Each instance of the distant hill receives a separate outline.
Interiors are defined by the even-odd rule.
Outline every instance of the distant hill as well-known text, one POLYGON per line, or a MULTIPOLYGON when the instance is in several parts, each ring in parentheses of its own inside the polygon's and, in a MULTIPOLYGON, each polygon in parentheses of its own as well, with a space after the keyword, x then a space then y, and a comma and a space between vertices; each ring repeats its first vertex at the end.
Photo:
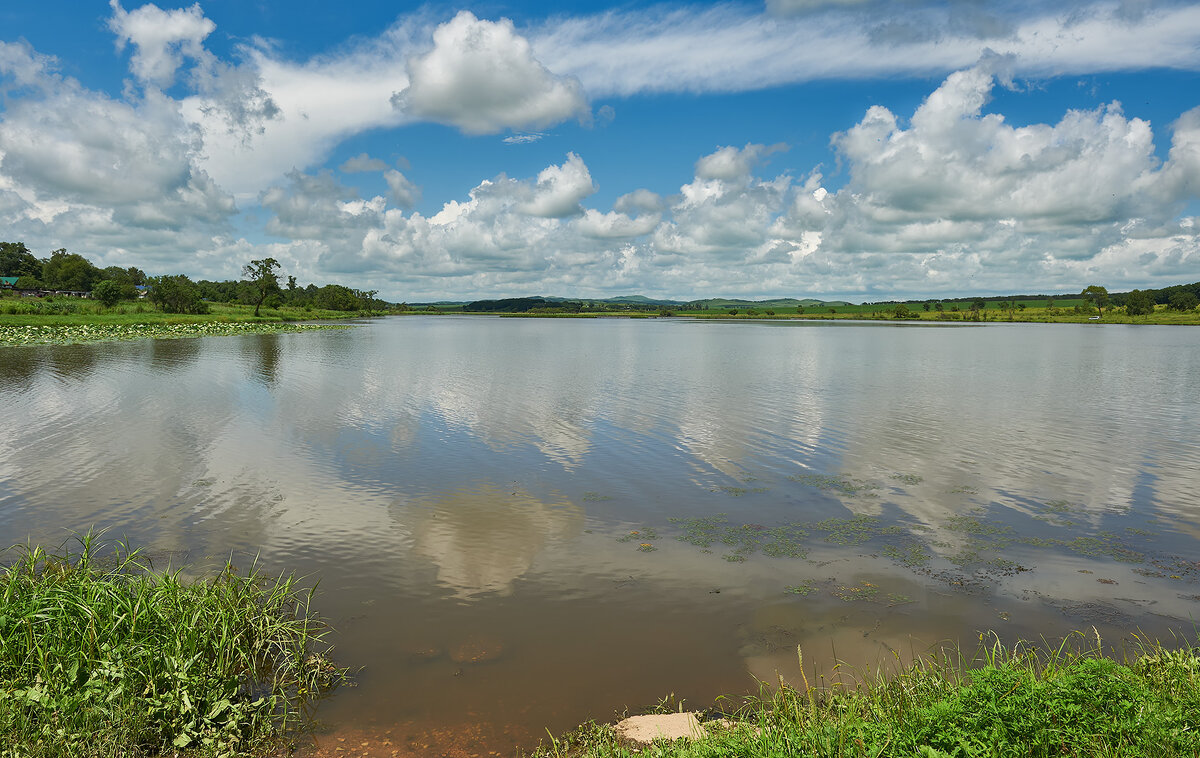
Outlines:
POLYGON ((627 304, 660 307, 680 307, 686 304, 685 301, 680 301, 661 299, 654 299, 641 295, 627 295, 601 299, 587 298, 570 298, 550 296, 543 298, 549 302, 571 302, 590 303, 627 304))
POLYGON ((741 299, 721 298, 709 298, 686 303, 689 308, 781 308, 837 306, 852 305, 845 301, 825 301, 809 298, 805 299, 785 298, 780 298, 758 301, 741 299))
POLYGON ((430 306, 441 308, 468 306, 466 310, 507 310, 513 306, 522 311, 540 305, 567 303, 593 305, 597 304, 639 306, 649 308, 694 309, 723 309, 727 308, 748 309, 842 306, 852 305, 845 301, 825 301, 814 299, 779 298, 763 300, 754 300, 727 298, 712 298, 690 301, 651 298, 640 294, 601 298, 576 298, 556 296, 533 296, 475 301, 445 301, 410 303, 411 307, 421 308, 430 306), (481 308, 471 307, 477 304, 486 304, 481 308))

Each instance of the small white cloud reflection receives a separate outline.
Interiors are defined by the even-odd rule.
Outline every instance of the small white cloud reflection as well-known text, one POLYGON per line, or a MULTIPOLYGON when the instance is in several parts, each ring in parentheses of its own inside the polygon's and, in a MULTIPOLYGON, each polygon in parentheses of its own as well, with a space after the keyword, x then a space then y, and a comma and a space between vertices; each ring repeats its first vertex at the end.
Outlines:
POLYGON ((395 515, 413 535, 415 552, 437 565, 437 583, 451 590, 456 598, 469 599, 489 593, 506 594, 511 592, 515 581, 525 575, 548 545, 576 537, 583 528, 584 512, 563 497, 541 500, 518 486, 504 487, 485 483, 474 489, 451 492, 412 501, 395 515))

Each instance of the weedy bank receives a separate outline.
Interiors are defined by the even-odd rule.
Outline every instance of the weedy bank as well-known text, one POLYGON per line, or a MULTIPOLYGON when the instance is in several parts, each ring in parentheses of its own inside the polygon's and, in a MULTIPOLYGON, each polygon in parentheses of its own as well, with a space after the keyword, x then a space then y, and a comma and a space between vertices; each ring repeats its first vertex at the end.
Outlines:
POLYGON ((1091 756, 1109 758, 1165 758, 1200 755, 1200 649, 1190 645, 1175 650, 1136 637, 1136 651, 1122 663, 1105 656, 1099 637, 1075 633, 1055 649, 1025 642, 1007 648, 994 637, 973 656, 946 652, 920 659, 897 673, 849 674, 839 669, 832 684, 821 678, 802 690, 786 686, 740 703, 725 703, 732 713, 706 724, 706 737, 644 746, 626 743, 612 726, 591 724, 539 748, 537 756, 604 758, 631 757, 711 758, 732 756, 828 758, 1051 758, 1091 756))
POLYGON ((156 573, 142 554, 88 534, 77 538, 78 550, 17 546, 8 553, 17 557, 0 575, 0 756, 157 756, 183 751, 201 755, 259 754, 278 747, 305 726, 310 703, 342 681, 347 671, 330 662, 325 625, 310 609, 311 590, 302 589, 293 576, 266 577, 254 567, 242 574, 230 564, 211 577, 186 582, 178 570, 156 573))

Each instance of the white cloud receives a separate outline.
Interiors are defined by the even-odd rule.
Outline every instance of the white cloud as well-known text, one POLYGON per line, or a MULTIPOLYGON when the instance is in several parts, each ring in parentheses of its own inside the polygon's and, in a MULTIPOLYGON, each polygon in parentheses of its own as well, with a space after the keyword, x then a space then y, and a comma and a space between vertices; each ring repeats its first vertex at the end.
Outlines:
POLYGON ((503 138, 502 141, 507 144, 529 144, 539 141, 545 137, 545 134, 540 132, 534 132, 532 133, 523 133, 510 135, 503 138))
POLYGON ((1177 283, 1200 263, 1200 235, 1194 220, 1180 216, 1200 183, 1200 108, 1176 121, 1170 156, 1164 164, 1155 159, 1154 135, 1147 122, 1125 116, 1117 103, 1089 111, 1068 111, 1054 124, 1009 125, 1001 115, 982 113, 996 82, 985 67, 953 73, 906 119, 877 106, 832 140, 848 176, 845 186, 831 192, 816 169, 797 182, 788 175, 760 175, 775 146, 722 147, 696 160, 695 175, 667 200, 642 188, 621 196, 609 211, 584 205, 597 187, 582 157, 575 154, 523 181, 502 174, 477 185, 465 201, 450 201, 431 217, 379 205, 380 198, 351 205, 346 190, 318 180, 309 195, 330 197, 314 207, 290 208, 288 217, 311 223, 321 270, 386 279, 408 299, 556 293, 604 295, 633 289, 655 295, 685 297, 707 294, 897 297, 951 293, 1079 290, 1084 283, 1124 281, 1136 287, 1177 283))
POLYGON ((182 119, 177 103, 153 88, 137 100, 121 101, 84 89, 77 81, 50 73, 46 61, 25 48, 25 58, 9 46, 0 67, 0 75, 14 73, 36 93, 10 100, 0 121, 0 187, 7 199, 0 201, 0 225, 47 249, 64 245, 104 259, 137 253, 144 268, 152 269, 159 263, 176 268, 186 251, 208 246, 229 232, 229 218, 237 211, 233 201, 193 160, 199 145, 198 134, 182 119))
POLYGON ((165 11, 150 3, 130 12, 125 11, 117 0, 109 0, 113 13, 108 25, 117 36, 118 48, 123 48, 126 43, 132 43, 135 49, 131 62, 132 73, 141 81, 165 88, 173 84, 176 72, 186 57, 197 59, 208 56, 202 44, 217 26, 203 15, 199 2, 185 9, 165 11))
POLYGON ((355 173, 382 172, 388 170, 388 164, 379 159, 372 158, 365 152, 344 161, 339 167, 339 171, 343 173, 355 173))
MULTIPOLYGON (((136 50, 130 63, 137 81, 118 96, 89 91, 23 43, 0 43, 0 86, 7 95, 0 117, 0 225, 42 251, 67 244, 99 261, 211 276, 237 276, 238 262, 270 254, 297 276, 377 288, 389 297, 412 299, 539 294, 766 295, 899 296, 969 291, 1071 290, 1096 281, 1150 287, 1190 279, 1200 263, 1200 230, 1192 217, 1200 183, 1200 108, 1187 111, 1169 129, 1127 116, 1119 103, 1064 113, 1047 123, 1012 125, 1000 114, 983 112, 997 82, 1011 73, 1148 66, 1148 49, 1165 64, 1199 66, 1200 12, 1188 5, 1149 7, 1139 14, 1081 4, 1070 18, 1046 15, 1017 21, 1006 34, 980 41, 988 23, 960 28, 947 16, 930 41, 881 19, 865 28, 854 6, 835 3, 803 11, 804 18, 766 17, 735 5, 621 11, 580 19, 557 17, 530 31, 463 13, 439 26, 425 16, 405 17, 385 34, 306 61, 287 61, 265 43, 238 51, 236 63, 217 60, 202 47, 213 29, 198 8, 166 12, 149 5, 127 12, 114 3, 113 29, 136 50), (912 114, 875 106, 831 137, 841 170, 831 188, 819 166, 797 176, 763 169, 778 146, 725 146, 701 157, 670 198, 629 185, 610 208, 592 207, 599 188, 582 156, 574 152, 528 177, 493 176, 431 215, 410 210, 422 192, 403 171, 363 153, 340 164, 341 175, 322 168, 334 146, 364 130, 431 118, 475 134, 534 127, 588 114, 579 79, 590 94, 751 88, 824 77, 939 70, 961 60, 969 66, 949 75, 912 114), (235 198, 265 219, 245 222, 256 242, 234 238, 235 198), (161 88, 176 80, 192 94, 177 100, 161 88), (367 193, 346 185, 349 174, 366 173, 367 193), (1162 161, 1154 146, 1170 133, 1170 151, 1162 161), (997 51, 975 67, 983 43, 997 51)), ((916 18, 941 11, 922 6, 916 18)))
POLYGON ((389 197, 394 205, 404 208, 414 206, 419 199, 421 194, 420 189, 399 171, 393 169, 385 172, 384 177, 389 189, 389 197))
POLYGON ((1055 6, 1003 5, 993 12, 973 3, 926 4, 870 2, 862 4, 832 2, 799 16, 764 15, 745 5, 723 4, 705 7, 666 5, 565 18, 555 17, 528 32, 535 54, 551 71, 578 76, 590 98, 651 92, 713 92, 742 91, 817 80, 943 73, 972 65, 988 52, 1015 59, 1017 74, 1031 76, 1168 67, 1194 70, 1200 63, 1200 5, 1170 4, 1133 15, 1110 3, 1076 3, 1066 12, 1055 6))
POLYGON ((438 27, 433 34, 434 48, 427 53, 408 60, 409 85, 392 99, 397 108, 416 117, 454 125, 468 134, 487 134, 509 129, 542 128, 575 117, 587 117, 587 105, 578 82, 568 77, 556 76, 535 58, 527 40, 517 33, 511 21, 503 19, 497 22, 478 19, 468 11, 460 11, 452 20, 438 27))
POLYGON ((520 206, 522 211, 531 215, 549 218, 557 218, 581 214, 584 210, 580 204, 583 199, 595 193, 596 189, 586 165, 576 154, 570 153, 565 163, 560 166, 550 166, 540 172, 530 198, 520 206))

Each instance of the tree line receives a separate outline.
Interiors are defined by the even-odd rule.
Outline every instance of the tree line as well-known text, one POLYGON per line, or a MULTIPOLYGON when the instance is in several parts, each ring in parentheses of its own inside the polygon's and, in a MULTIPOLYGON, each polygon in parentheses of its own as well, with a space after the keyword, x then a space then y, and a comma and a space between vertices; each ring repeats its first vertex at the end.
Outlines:
POLYGON ((235 303, 254 305, 256 317, 261 307, 275 308, 283 306, 351 312, 387 310, 395 306, 377 298, 378 290, 360 290, 335 284, 299 286, 295 276, 289 276, 281 283, 280 265, 273 257, 252 261, 243 268, 243 279, 222 281, 194 280, 182 274, 149 276, 139 268, 114 266, 99 268, 84 256, 59 248, 46 258, 38 258, 21 242, 0 242, 0 277, 17 277, 14 289, 34 291, 63 291, 88 293, 109 307, 123 300, 132 300, 143 296, 162 311, 178 313, 206 313, 209 303, 235 303))

